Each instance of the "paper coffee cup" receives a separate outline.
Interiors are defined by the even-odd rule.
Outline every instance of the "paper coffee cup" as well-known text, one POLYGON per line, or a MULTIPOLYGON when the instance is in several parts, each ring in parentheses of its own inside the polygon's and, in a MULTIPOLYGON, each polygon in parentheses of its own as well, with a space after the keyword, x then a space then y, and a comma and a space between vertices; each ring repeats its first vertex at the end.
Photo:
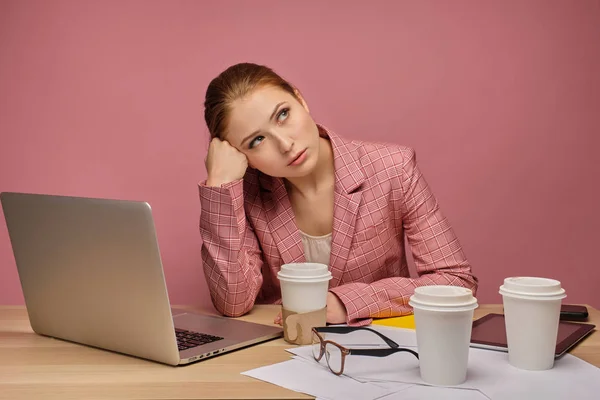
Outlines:
POLYGON ((311 328, 315 326, 324 326, 326 322, 326 307, 329 282, 332 277, 327 265, 316 263, 292 263, 283 265, 278 273, 282 297, 282 312, 285 341, 296 344, 310 344, 312 340, 311 328))
POLYGON ((414 312, 421 379, 428 384, 450 386, 466 382, 469 350, 474 309, 478 306, 477 301, 470 289, 455 286, 433 285, 417 287, 410 299, 409 303, 413 308, 414 312))
POLYGON ((509 363, 518 368, 528 370, 544 370, 551 369, 554 365, 554 361, 562 299, 567 296, 559 281, 553 279, 534 277, 509 277, 504 280, 504 284, 500 288, 500 293, 503 297, 504 312, 507 338, 509 363))

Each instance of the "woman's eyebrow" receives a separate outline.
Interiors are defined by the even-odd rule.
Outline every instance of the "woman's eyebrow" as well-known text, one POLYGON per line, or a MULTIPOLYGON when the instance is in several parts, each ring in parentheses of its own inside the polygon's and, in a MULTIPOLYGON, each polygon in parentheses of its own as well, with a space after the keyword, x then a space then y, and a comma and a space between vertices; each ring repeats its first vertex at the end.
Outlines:
MULTIPOLYGON (((246 141, 260 132, 260 130, 257 130, 248 135, 241 141, 240 146, 240 147, 243 146, 246 141)), ((279 102, 274 108, 269 120, 272 120, 277 112, 277 111, 281 105, 285 103, 286 102, 279 102)))

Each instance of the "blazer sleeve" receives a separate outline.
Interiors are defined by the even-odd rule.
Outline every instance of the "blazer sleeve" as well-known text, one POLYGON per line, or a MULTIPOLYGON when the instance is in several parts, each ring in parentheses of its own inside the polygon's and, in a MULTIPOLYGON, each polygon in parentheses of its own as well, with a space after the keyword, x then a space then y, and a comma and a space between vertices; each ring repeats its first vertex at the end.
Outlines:
MULTIPOLYGON (((394 220, 398 232, 404 231, 411 249, 418 276, 414 278, 400 277, 390 277, 369 284, 363 283, 351 283, 331 289, 345 305, 348 313, 347 323, 354 325, 368 325, 373 317, 386 317, 406 315, 413 311, 408 302, 416 287, 427 285, 449 285, 466 287, 472 290, 475 296, 478 283, 477 279, 471 272, 471 267, 466 258, 458 239, 448 221, 441 211, 436 199, 418 167, 414 150, 409 148, 405 151, 399 166, 395 192, 392 197, 394 214, 403 216, 394 220)), ((403 235, 397 234, 398 240, 404 241, 403 235)))
POLYGON ((251 310, 262 285, 263 280, 261 272, 263 261, 258 241, 255 234, 247 220, 244 208, 244 201, 243 180, 236 181, 217 187, 208 187, 202 182, 199 186, 199 193, 201 208, 199 227, 202 241, 201 253, 204 273, 213 304, 220 314, 237 318, 251 310))

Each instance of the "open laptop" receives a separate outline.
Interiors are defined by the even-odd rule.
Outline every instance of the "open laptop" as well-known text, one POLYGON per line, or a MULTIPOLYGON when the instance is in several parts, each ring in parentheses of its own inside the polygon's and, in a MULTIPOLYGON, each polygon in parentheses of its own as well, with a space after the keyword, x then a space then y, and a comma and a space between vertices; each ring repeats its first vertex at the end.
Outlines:
POLYGON ((184 311, 171 310, 150 205, 144 202, 20 193, 2 192, 0 198, 20 279, 31 326, 36 333, 172 365, 179 365, 205 359, 243 347, 282 336, 282 328, 215 316, 196 314, 184 311))

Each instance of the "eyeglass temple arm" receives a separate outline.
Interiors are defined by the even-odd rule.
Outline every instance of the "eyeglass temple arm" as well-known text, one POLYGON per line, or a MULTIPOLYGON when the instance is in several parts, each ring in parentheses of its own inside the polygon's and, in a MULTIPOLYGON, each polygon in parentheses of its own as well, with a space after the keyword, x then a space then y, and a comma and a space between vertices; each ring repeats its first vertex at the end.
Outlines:
POLYGON ((392 348, 388 349, 350 349, 348 354, 355 355, 371 356, 380 357, 385 357, 392 354, 399 352, 408 352, 414 355, 418 360, 419 358, 418 353, 412 350, 405 348, 392 348))
POLYGON ((366 330, 376 334, 383 340, 392 348, 397 348, 400 346, 396 342, 377 331, 367 327, 338 326, 332 326, 330 327, 320 327, 316 328, 317 332, 332 333, 348 333, 359 330, 366 330))

